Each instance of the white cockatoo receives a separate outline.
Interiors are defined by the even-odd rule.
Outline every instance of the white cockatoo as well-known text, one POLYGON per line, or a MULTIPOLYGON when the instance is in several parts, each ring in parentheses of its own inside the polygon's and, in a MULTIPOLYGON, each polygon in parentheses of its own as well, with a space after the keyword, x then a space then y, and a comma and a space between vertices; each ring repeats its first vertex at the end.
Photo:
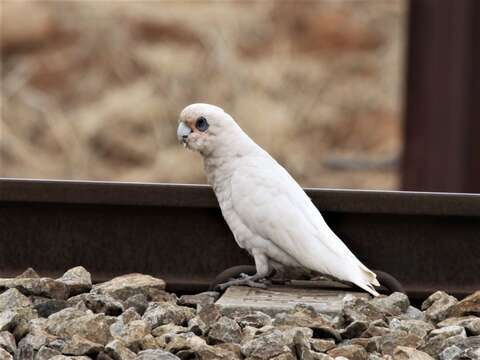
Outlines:
POLYGON ((245 249, 253 256, 257 274, 230 281, 227 285, 242 284, 254 286, 267 277, 275 264, 281 264, 286 267, 301 267, 353 283, 373 295, 379 295, 373 287, 379 285, 375 273, 362 264, 325 222, 321 214, 303 190, 290 174, 248 136, 224 110, 216 106, 198 103, 187 106, 181 113, 177 130, 177 138, 188 148, 199 152, 203 157, 206 176, 216 195, 223 215, 239 246, 245 249))

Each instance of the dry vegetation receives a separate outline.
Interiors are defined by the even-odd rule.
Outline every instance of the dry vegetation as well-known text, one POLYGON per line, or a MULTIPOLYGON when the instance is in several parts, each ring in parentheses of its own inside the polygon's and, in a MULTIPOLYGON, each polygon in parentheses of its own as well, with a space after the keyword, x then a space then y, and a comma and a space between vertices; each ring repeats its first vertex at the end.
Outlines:
POLYGON ((191 102, 207 102, 219 105, 232 114, 246 131, 284 165, 305 186, 365 188, 396 188, 398 175, 394 163, 401 149, 400 122, 405 5, 401 0, 286 2, 54 1, 21 2, 6 0, 2 2, 2 120, 0 154, 0 176, 20 177, 204 183, 202 165, 197 155, 186 151, 176 143, 175 131, 178 112, 191 102))

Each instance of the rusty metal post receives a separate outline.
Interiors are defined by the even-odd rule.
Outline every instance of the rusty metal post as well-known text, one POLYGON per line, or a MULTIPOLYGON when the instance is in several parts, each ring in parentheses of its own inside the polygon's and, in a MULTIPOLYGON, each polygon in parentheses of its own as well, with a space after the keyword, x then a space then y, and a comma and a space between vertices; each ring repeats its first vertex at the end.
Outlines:
POLYGON ((480 192, 480 2, 476 0, 412 0, 410 3, 405 123, 405 144, 403 160, 403 190, 463 192, 480 192))

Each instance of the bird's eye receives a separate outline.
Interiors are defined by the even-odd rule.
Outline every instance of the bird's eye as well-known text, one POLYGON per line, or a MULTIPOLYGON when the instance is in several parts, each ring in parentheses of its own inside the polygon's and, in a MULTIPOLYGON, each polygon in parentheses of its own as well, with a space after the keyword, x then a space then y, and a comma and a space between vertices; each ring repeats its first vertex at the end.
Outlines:
POLYGON ((199 117, 196 121, 196 123, 195 125, 198 130, 202 132, 205 132, 209 127, 209 125, 205 117, 201 116, 203 117, 199 117))

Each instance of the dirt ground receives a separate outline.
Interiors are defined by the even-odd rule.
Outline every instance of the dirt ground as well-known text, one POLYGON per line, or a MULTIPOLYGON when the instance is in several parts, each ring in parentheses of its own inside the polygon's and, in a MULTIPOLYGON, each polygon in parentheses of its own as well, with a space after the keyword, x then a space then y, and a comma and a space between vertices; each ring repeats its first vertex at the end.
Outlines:
POLYGON ((1 4, 2 73, 1 80, 0 176, 13 177, 205 183, 199 155, 187 151, 177 143, 175 132, 179 111, 191 102, 207 102, 222 106, 262 146, 287 168, 303 186, 316 187, 392 189, 398 188, 398 160, 401 149, 401 119, 406 5, 404 0, 356 0, 229 2, 179 1, 23 1, 3 0, 1 4))

